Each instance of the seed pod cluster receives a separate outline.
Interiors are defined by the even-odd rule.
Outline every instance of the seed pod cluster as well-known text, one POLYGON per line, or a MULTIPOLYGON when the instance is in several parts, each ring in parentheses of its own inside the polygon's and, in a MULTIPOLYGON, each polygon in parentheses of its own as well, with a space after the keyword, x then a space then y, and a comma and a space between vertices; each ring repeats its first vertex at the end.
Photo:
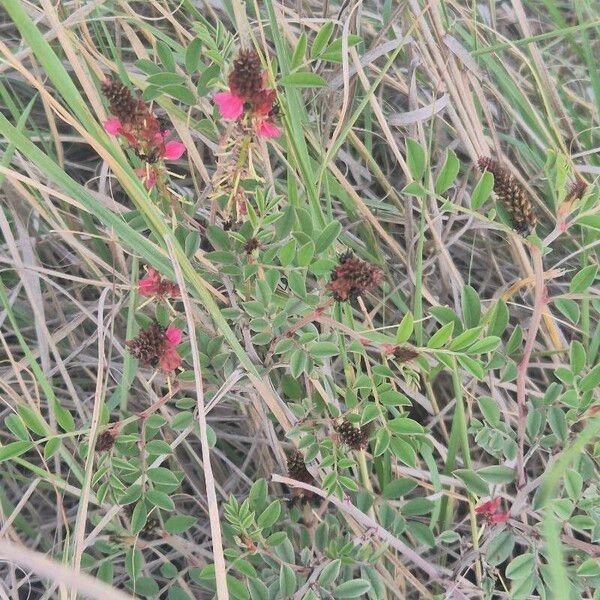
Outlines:
POLYGON ((478 162, 479 169, 483 172, 488 171, 494 175, 494 191, 498 198, 500 200, 512 219, 514 229, 521 235, 525 236, 529 235, 535 226, 537 221, 535 214, 533 212, 531 201, 526 191, 508 169, 504 167, 497 161, 489 157, 481 157, 478 162))
POLYGON ((368 290, 378 285, 383 278, 383 272, 376 266, 366 262, 355 256, 351 251, 341 256, 338 263, 331 273, 331 281, 327 284, 326 288, 332 292, 335 300, 341 302, 355 299, 363 294, 368 290))

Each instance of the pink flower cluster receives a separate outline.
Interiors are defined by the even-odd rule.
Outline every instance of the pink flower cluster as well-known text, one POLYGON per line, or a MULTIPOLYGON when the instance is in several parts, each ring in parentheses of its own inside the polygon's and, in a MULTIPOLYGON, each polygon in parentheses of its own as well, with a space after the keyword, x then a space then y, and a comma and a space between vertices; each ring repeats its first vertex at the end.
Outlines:
POLYGON ((180 296, 180 291, 178 285, 168 280, 164 279, 157 270, 152 267, 148 267, 146 276, 139 281, 138 292, 141 296, 149 297, 168 298, 176 298, 180 296))
MULTIPOLYGON (((150 153, 139 152, 141 158, 147 159, 147 167, 136 170, 136 174, 144 178, 147 189, 152 189, 156 182, 158 177, 158 170, 152 165, 159 161, 167 160, 172 161, 177 160, 182 157, 186 149, 184 144, 180 141, 175 140, 165 141, 170 134, 170 130, 155 132, 152 138, 149 142, 150 149, 150 153)), ((104 128, 107 133, 114 136, 120 135, 124 137, 134 149, 138 149, 140 143, 130 130, 116 117, 110 117, 104 124, 104 128)))
POLYGON ((222 117, 229 120, 236 120, 248 114, 255 132, 261 137, 268 138, 274 138, 281 135, 281 131, 273 122, 271 118, 275 112, 276 98, 276 91, 266 87, 267 79, 267 73, 262 70, 258 54, 253 50, 241 50, 234 63, 234 67, 228 78, 229 91, 216 93, 213 98, 218 107, 222 117))

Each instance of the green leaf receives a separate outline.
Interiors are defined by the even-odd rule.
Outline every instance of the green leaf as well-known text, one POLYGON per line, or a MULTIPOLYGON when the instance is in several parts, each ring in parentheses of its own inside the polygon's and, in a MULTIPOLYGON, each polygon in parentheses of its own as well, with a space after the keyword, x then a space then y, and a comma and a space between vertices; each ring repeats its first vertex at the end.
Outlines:
POLYGON ((417 197, 424 197, 428 195, 428 191, 424 188, 422 184, 418 182, 411 182, 402 189, 401 193, 409 195, 413 195, 417 197))
POLYGON ((411 479, 405 478, 401 478, 392 481, 383 488, 383 497, 386 499, 397 499, 407 494, 417 487, 417 483, 411 479))
POLYGON ((417 434, 423 434, 425 431, 422 425, 421 425, 416 421, 412 419, 405 417, 396 417, 388 422, 389 428, 394 432, 400 434, 412 435, 417 434))
POLYGON ((274 500, 257 518, 257 525, 262 529, 270 527, 276 523, 281 513, 281 505, 278 500, 274 500))
POLYGON ((463 481, 467 489, 472 493, 479 496, 487 495, 489 491, 488 485, 485 480, 472 470, 470 469, 457 469, 452 473, 457 477, 463 481))
POLYGON ((150 504, 158 507, 168 511, 171 511, 175 509, 175 505, 172 499, 165 493, 161 491, 157 490, 149 490, 146 495, 147 500, 150 504))
POLYGON ((441 327, 430 339, 427 345, 428 348, 437 349, 443 346, 450 338, 453 332, 454 328, 454 322, 449 322, 441 327))
POLYGON ((307 37, 305 33, 302 33, 299 38, 291 60, 290 69, 294 70, 301 66, 304 61, 307 47, 307 37))
POLYGON ((336 220, 334 220, 327 225, 319 235, 315 243, 315 254, 320 254, 329 248, 329 247, 337 238, 341 232, 342 226, 340 222, 336 220))
POLYGON ((310 354, 314 356, 319 358, 333 356, 338 356, 340 352, 340 349, 338 345, 331 342, 315 342, 309 346, 309 350, 310 354))
POLYGON ((305 244, 299 249, 297 258, 298 266, 304 267, 309 265, 314 257, 315 251, 315 243, 311 240, 305 244))
POLYGON ((359 598, 371 589, 371 583, 365 579, 355 579, 357 580, 347 581, 337 586, 333 591, 334 598, 338 599, 359 598))
POLYGON ((153 482, 157 484, 179 485, 179 480, 175 474, 167 468, 161 467, 157 467, 148 469, 146 473, 148 478, 153 482))
POLYGON ((569 299, 556 299, 554 303, 557 309, 568 319, 573 323, 577 324, 579 320, 580 316, 580 310, 579 305, 576 301, 569 299))
POLYGON ((146 451, 150 454, 158 455, 163 454, 171 454, 172 450, 171 446, 163 440, 152 440, 146 443, 146 451))
POLYGON ((0 462, 14 458, 19 456, 23 454, 29 450, 33 447, 33 443, 26 441, 15 441, 4 446, 0 447, 0 462))
POLYGON ((570 351, 570 362, 571 370, 573 374, 577 374, 582 371, 585 366, 586 362, 586 352, 585 348, 582 343, 574 339, 571 344, 570 351))
POLYGON ((161 72, 155 75, 152 75, 147 78, 147 83, 156 85, 160 87, 168 85, 176 85, 185 83, 186 79, 183 75, 172 73, 161 72))
POLYGON ((597 560, 593 558, 589 558, 580 565, 577 570, 577 574, 584 577, 596 577, 600 575, 600 565, 597 560))
POLYGON ((453 339, 448 349, 456 352, 462 350, 472 344, 479 336, 482 330, 482 326, 479 326, 466 330, 453 339))
POLYGON ((515 544, 515 540, 513 534, 509 531, 503 530, 489 542, 487 549, 487 560, 491 565, 495 566, 505 561, 511 554, 515 544))
POLYGON ((188 74, 194 73, 198 68, 199 63, 200 59, 201 47, 201 41, 199 38, 195 38, 188 46, 185 53, 185 68, 188 74))
POLYGON ((477 401, 479 408, 484 416, 486 421, 493 427, 498 427, 500 424, 500 409, 497 402, 489 396, 481 396, 477 401))
MULTIPOLYGON (((343 39, 339 38, 331 43, 327 49, 319 57, 324 60, 328 60, 334 62, 342 62, 343 39)), ((347 47, 349 48, 361 42, 362 38, 359 35, 351 34, 347 36, 347 47)))
POLYGON ((591 215, 582 217, 577 220, 577 224, 582 226, 600 231, 600 215, 591 215))
POLYGON ((586 291, 595 280, 598 270, 598 265, 588 265, 582 269, 575 275, 573 277, 570 283, 570 293, 582 293, 586 291))
POLYGON ((407 341, 411 336, 413 332, 414 326, 414 319, 412 314, 410 311, 405 314, 400 323, 397 330, 395 340, 397 344, 401 344, 407 341))
POLYGON ((553 432, 563 441, 567 440, 568 431, 568 427, 564 411, 558 407, 550 407, 548 411, 548 422, 553 432))
POLYGON ((296 578, 293 570, 288 565, 282 564, 280 568, 279 583, 280 590, 280 594, 282 598, 289 598, 293 595, 296 590, 297 586, 296 578))
POLYGON ((173 534, 180 534, 182 533, 191 527, 197 522, 197 518, 187 515, 175 515, 168 518, 165 523, 165 529, 168 533, 173 534))
POLYGON ((597 387, 600 383, 600 364, 598 364, 584 377, 583 377, 579 383, 579 389, 583 392, 587 392, 592 390, 597 387))
POLYGON ((325 566, 319 575, 318 580, 319 583, 322 587, 327 588, 335 581, 339 574, 341 565, 341 559, 335 559, 325 566))
POLYGON ((311 51, 310 53, 311 59, 313 59, 320 55, 325 47, 329 41, 333 32, 334 26, 333 21, 327 21, 321 28, 315 37, 311 47, 311 51))
POLYGON ((441 195, 448 189, 449 189, 454 182, 458 174, 460 167, 460 162, 452 150, 448 150, 444 164, 436 180, 435 189, 436 194, 441 195))
POLYGON ((144 576, 138 578, 133 582, 128 582, 127 586, 134 591, 138 595, 146 597, 154 597, 158 594, 159 590, 159 586, 157 582, 151 577, 144 576))
POLYGON ((475 377, 480 380, 484 378, 485 374, 483 364, 479 361, 470 357, 463 355, 459 355, 457 358, 458 363, 465 369, 471 373, 475 377))
POLYGON ((468 328, 476 327, 480 323, 481 317, 481 305, 479 297, 477 293, 473 287, 467 285, 462 288, 461 295, 462 313, 465 326, 468 328))
POLYGON ((499 337, 493 336, 489 336, 485 338, 476 342, 466 350, 470 354, 481 354, 491 352, 497 348, 501 341, 499 337))
POLYGON ((285 86, 302 87, 323 87, 327 85, 327 81, 321 76, 311 72, 295 72, 282 77, 281 84, 285 86))
POLYGON ((511 579, 521 579, 529 576, 535 570, 535 556, 531 553, 526 553, 518 556, 509 563, 506 569, 506 576, 511 579))
POLYGON ((131 518, 131 524, 132 534, 137 535, 144 527, 148 519, 148 511, 146 505, 144 501, 139 501, 136 505, 133 510, 131 518))
POLYGON ((494 177, 489 171, 485 171, 476 186, 471 196, 471 207, 475 210, 479 209, 486 201, 490 197, 494 184, 494 177))
POLYGON ((426 169, 426 155, 425 151, 419 143, 412 138, 406 138, 406 160, 409 171, 415 181, 420 181, 426 169))
POLYGON ((501 336, 507 328, 509 321, 509 314, 506 302, 500 298, 494 308, 494 311, 489 326, 488 331, 489 335, 501 336))
POLYGON ((36 412, 28 406, 21 404, 16 407, 17 412, 27 427, 29 429, 38 435, 44 437, 49 433, 48 427, 43 418, 36 412))
POLYGON ((491 484, 504 484, 511 483, 515 477, 515 469, 502 465, 493 465, 491 466, 482 468, 477 471, 477 474, 487 482, 491 484))

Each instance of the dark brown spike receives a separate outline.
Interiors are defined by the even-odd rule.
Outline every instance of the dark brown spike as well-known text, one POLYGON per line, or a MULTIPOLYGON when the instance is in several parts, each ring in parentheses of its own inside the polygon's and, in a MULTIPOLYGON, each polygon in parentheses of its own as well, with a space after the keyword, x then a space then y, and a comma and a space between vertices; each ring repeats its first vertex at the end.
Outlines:
POLYGON ((355 256, 352 252, 348 252, 340 257, 338 264, 331 273, 331 281, 327 284, 326 288, 332 292, 335 300, 340 302, 345 301, 352 300, 362 295, 368 290, 378 285, 383 278, 383 273, 379 267, 366 262, 355 256))
POLYGON ((260 92, 263 87, 263 73, 260 58, 257 52, 253 49, 242 49, 233 63, 233 69, 228 78, 228 82, 231 92, 250 101, 260 92))
POLYGON ((101 85, 103 92, 109 103, 110 110, 112 114, 120 119, 122 123, 130 123, 134 121, 139 114, 141 109, 145 107, 142 100, 134 97, 128 87, 121 82, 112 78, 108 78, 101 85))
POLYGON ((400 363, 407 362, 418 357, 419 356, 419 352, 409 346, 396 346, 392 353, 395 359, 400 363))
POLYGON ((529 235, 535 226, 537 221, 528 194, 512 173, 497 161, 489 157, 481 157, 478 161, 478 166, 482 173, 488 171, 494 175, 494 191, 497 196, 511 217, 515 230, 521 235, 525 236, 529 235))
POLYGON ((568 191, 564 201, 566 203, 571 203, 582 198, 585 194, 587 187, 587 182, 582 179, 578 177, 571 185, 568 191))
POLYGON ((116 436, 112 429, 111 431, 110 429, 103 432, 97 437, 95 447, 95 452, 105 452, 110 450, 113 446, 115 442, 116 436))
POLYGON ((355 450, 358 450, 366 448, 368 441, 368 436, 365 428, 354 426, 349 420, 345 419, 335 428, 342 441, 351 448, 355 450))
POLYGON ((245 243, 243 249, 244 247, 244 252, 249 255, 261 246, 260 242, 257 238, 253 237, 250 237, 245 243))
POLYGON ((287 462, 288 476, 292 479, 309 484, 314 484, 314 479, 310 472, 307 470, 304 458, 301 452, 294 450, 287 456, 287 462))
POLYGON ((126 341, 126 345, 130 353, 144 366, 157 367, 162 356, 166 345, 165 329, 154 321, 146 330, 141 330, 136 338, 126 341))

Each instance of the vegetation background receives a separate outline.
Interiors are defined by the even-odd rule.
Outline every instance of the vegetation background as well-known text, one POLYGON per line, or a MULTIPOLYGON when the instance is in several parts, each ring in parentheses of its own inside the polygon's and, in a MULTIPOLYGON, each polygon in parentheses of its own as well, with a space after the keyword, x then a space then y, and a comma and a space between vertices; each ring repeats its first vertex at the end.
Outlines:
POLYGON ((3 598, 233 598, 237 599, 398 598, 600 598, 600 501, 598 493, 600 348, 598 260, 600 221, 600 10, 595 0, 394 1, 4 0, 0 1, 0 586, 3 598), (108 76, 129 86, 185 145, 186 154, 170 162, 133 152, 134 141, 104 132, 110 108, 101 86, 108 76), (283 134, 269 139, 222 117, 212 97, 226 88, 234 60, 241 48, 255 48, 277 98, 268 115, 283 134), (153 322, 182 329, 181 367, 170 373, 139 364, 125 344, 153 322), (376 267, 377 281, 351 301, 337 303, 326 285, 347 251, 376 267), (180 287, 176 299, 139 294, 150 267, 180 287), (524 235, 514 230, 516 196, 537 216, 537 227, 524 235), (479 158, 492 157, 506 170, 480 174, 479 158), (149 190, 143 181, 157 167, 158 183, 149 190))

